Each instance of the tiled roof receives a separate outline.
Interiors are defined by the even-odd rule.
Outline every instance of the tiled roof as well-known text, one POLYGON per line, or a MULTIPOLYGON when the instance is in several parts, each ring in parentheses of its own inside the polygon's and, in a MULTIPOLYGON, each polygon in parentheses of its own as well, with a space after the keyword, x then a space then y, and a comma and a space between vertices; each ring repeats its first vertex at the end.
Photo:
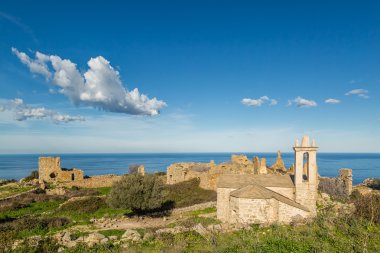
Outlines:
POLYGON ((260 185, 254 183, 245 186, 237 190, 231 192, 230 196, 239 198, 258 199, 271 199, 273 198, 288 205, 292 206, 305 211, 309 211, 310 210, 306 207, 278 193, 268 189, 260 185))
POLYGON ((219 178, 217 185, 218 188, 233 188, 237 189, 253 183, 260 185, 264 187, 272 187, 293 188, 294 185, 290 175, 285 175, 267 174, 263 175, 245 174, 222 174, 219 178))

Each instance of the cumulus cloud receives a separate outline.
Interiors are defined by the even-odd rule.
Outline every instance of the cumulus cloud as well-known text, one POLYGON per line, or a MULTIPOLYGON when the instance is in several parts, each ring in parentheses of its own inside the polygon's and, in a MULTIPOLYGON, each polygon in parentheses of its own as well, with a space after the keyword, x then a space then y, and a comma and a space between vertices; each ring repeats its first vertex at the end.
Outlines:
POLYGON ((304 108, 309 107, 313 107, 317 106, 317 103, 315 101, 302 98, 302 97, 299 96, 292 100, 288 100, 288 106, 290 106, 294 104, 298 107, 304 108))
POLYGON ((325 103, 330 104, 339 104, 341 101, 337 99, 329 98, 330 99, 326 99, 325 102, 325 103))
POLYGON ((136 88, 130 91, 125 88, 121 82, 119 72, 114 69, 106 59, 101 56, 91 58, 88 62, 89 69, 84 73, 79 72, 76 64, 67 59, 62 59, 58 56, 54 55, 46 55, 36 51, 35 59, 32 59, 23 52, 19 52, 16 48, 12 48, 12 52, 29 68, 32 73, 41 75, 58 87, 58 92, 68 97, 73 104, 77 106, 82 105, 89 106, 103 110, 113 112, 137 115, 149 115, 151 116, 159 114, 161 109, 166 106, 166 102, 154 98, 150 99, 136 88))
POLYGON ((19 121, 23 121, 29 119, 41 119, 48 118, 57 124, 63 122, 65 123, 75 121, 84 121, 85 119, 80 116, 74 116, 62 114, 58 112, 51 110, 47 109, 44 107, 35 107, 25 104, 23 100, 19 98, 14 99, 9 101, 5 104, 0 106, 0 111, 12 111, 14 115, 15 120, 19 121))
POLYGON ((352 95, 357 95, 358 97, 365 98, 365 99, 369 98, 368 94, 368 90, 362 89, 356 89, 352 90, 346 93, 345 95, 349 96, 352 95))
POLYGON ((263 104, 267 102, 268 102, 270 106, 278 105, 277 104, 277 100, 273 99, 271 99, 267 96, 263 96, 257 99, 245 98, 241 100, 241 103, 247 106, 258 107, 259 107, 263 104))

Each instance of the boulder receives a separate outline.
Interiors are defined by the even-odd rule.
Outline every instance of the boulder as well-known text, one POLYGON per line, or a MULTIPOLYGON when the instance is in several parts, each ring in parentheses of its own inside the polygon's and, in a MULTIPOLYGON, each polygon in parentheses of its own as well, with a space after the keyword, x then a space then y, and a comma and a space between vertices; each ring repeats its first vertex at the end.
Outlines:
POLYGON ((199 223, 193 227, 192 230, 196 232, 202 236, 206 236, 210 233, 207 230, 202 224, 199 223))
POLYGON ((99 233, 91 233, 93 234, 89 234, 84 240, 90 247, 96 244, 100 244, 102 240, 106 238, 105 236, 99 233))
POLYGON ((141 241, 141 235, 135 230, 129 229, 128 228, 122 236, 121 240, 126 241, 131 241, 136 242, 141 241))

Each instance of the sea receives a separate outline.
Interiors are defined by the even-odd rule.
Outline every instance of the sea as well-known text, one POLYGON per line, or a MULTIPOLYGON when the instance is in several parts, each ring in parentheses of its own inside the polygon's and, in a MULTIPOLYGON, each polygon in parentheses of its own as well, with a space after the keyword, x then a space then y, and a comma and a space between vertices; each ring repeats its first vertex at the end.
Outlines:
MULTIPOLYGON (((145 165, 145 172, 165 172, 167 167, 171 164, 181 162, 209 162, 211 159, 218 163, 229 161, 231 157, 231 153, 138 153, 116 154, 105 153, 103 154, 45 154, 42 156, 61 156, 61 168, 80 168, 89 176, 105 174, 126 174, 130 165, 140 164, 145 165)), ((376 153, 317 153, 318 172, 321 176, 332 177, 337 176, 340 168, 351 168, 353 171, 353 183, 357 184, 370 177, 376 178, 380 178, 380 154, 376 153)), ((0 179, 20 179, 25 177, 38 168, 38 157, 43 155, 37 154, 14 154, 10 155, 0 154, 0 179)), ((276 161, 277 153, 244 153, 251 159, 255 156, 267 159, 267 166, 271 165, 276 161)), ((294 163, 294 153, 282 153, 282 157, 287 168, 294 163)))

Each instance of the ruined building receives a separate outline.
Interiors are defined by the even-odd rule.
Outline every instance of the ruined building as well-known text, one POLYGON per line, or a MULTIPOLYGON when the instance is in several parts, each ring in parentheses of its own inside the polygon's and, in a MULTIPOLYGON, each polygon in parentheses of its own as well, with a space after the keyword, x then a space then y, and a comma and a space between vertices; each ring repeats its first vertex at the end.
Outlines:
POLYGON ((316 205, 318 181, 317 176, 317 164, 316 157, 317 149, 314 139, 311 145, 310 145, 308 136, 304 136, 300 146, 297 139, 294 149, 295 158, 294 171, 294 175, 286 174, 224 174, 220 176, 217 186, 217 216, 221 221, 231 223, 257 223, 261 224, 282 223, 289 223, 296 220, 316 216, 316 205), (302 172, 306 167, 306 173, 302 172))
MULTIPOLYGON (((116 181, 121 179, 123 176, 115 175, 103 175, 87 177, 84 176, 84 172, 81 170, 76 168, 70 169, 65 169, 61 168, 60 157, 39 157, 39 183, 56 183, 66 187, 72 187, 72 186, 88 188, 109 187, 116 181)), ((139 173, 143 173, 145 168, 140 166, 139 173)))
POLYGON ((39 157, 39 181, 40 183, 45 182, 55 182, 53 181, 61 182, 76 181, 83 180, 84 178, 84 174, 82 170, 74 168, 72 169, 62 169, 61 166, 60 157, 39 157))
POLYGON ((212 160, 208 163, 177 163, 170 165, 167 169, 167 184, 174 184, 189 180, 197 177, 200 181, 200 187, 206 189, 216 190, 216 184, 217 180, 221 175, 226 174, 285 174, 287 171, 281 158, 280 150, 278 152, 278 156, 275 164, 269 167, 267 167, 265 158, 260 159, 256 155, 251 161, 244 155, 232 155, 230 161, 218 164, 218 165, 212 160))

